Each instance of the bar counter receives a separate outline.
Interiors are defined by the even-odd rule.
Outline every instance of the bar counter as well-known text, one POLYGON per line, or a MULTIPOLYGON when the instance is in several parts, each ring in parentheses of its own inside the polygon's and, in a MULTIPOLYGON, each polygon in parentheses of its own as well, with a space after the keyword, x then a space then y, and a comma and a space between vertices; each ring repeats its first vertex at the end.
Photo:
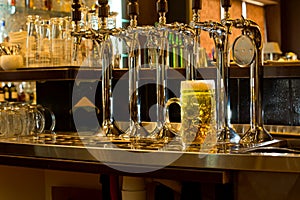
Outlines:
MULTIPOLYGON (((203 170, 209 170, 227 172, 235 170, 265 171, 274 172, 300 172, 300 158, 298 154, 294 154, 278 153, 274 154, 264 153, 240 154, 224 154, 220 153, 214 154, 179 152, 170 152, 166 151, 150 152, 156 155, 150 159, 143 159, 143 156, 150 153, 139 150, 130 151, 119 149, 113 149, 55 145, 29 144, 23 144, 11 142, 0 142, 1 164, 9 164, 24 165, 49 168, 61 168, 68 167, 74 170, 86 170, 95 173, 99 173, 99 168, 111 171, 104 163, 129 167, 138 167, 147 168, 158 167, 162 170, 183 170, 188 174, 188 170, 192 170, 190 178, 193 178, 195 171, 203 172, 203 170), (85 166, 95 166, 93 167, 77 167, 71 163, 75 163, 85 166), (168 164, 162 164, 156 161, 168 162, 168 164), (127 158, 124 154, 131 155, 127 158), (37 162, 37 160, 42 160, 42 162, 37 162), (97 155, 96 159, 93 155, 97 155)), ((81 80, 101 80, 101 69, 82 67, 77 67, 64 66, 60 67, 26 68, 16 70, 4 71, 0 71, 0 81, 50 81, 81 80)), ((263 74, 264 78, 300 78, 300 63, 296 62, 282 63, 267 63, 263 68, 263 74)), ((230 69, 230 78, 249 78, 249 67, 242 68, 232 65, 230 69)), ((214 78, 217 70, 213 67, 208 67, 198 69, 198 78, 214 78)), ((168 73, 170 79, 180 79, 184 77, 185 73, 185 69, 170 69, 168 73)), ((126 75, 127 69, 117 69, 113 71, 115 79, 119 79, 126 75)), ((151 78, 155 77, 155 70, 149 70, 145 69, 141 74, 142 78, 151 78)))
POLYGON ((168 151, 133 150, 87 147, 80 147, 57 145, 31 144, 8 142, 1 141, 0 144, 0 166, 12 166, 12 169, 28 169, 50 171, 57 171, 58 175, 64 172, 71 173, 79 173, 99 175, 104 174, 122 176, 144 177, 153 180, 168 180, 178 182, 193 184, 196 188, 200 186, 206 188, 206 192, 196 189, 189 195, 200 196, 214 193, 221 197, 216 197, 211 199, 227 199, 228 195, 233 199, 243 200, 254 199, 258 197, 263 197, 265 192, 268 192, 270 199, 276 199, 277 195, 282 199, 290 199, 285 197, 289 195, 296 198, 300 192, 293 193, 294 188, 299 188, 300 164, 300 154, 282 153, 262 153, 240 154, 210 153, 200 153, 168 151), (222 192, 215 189, 221 186, 225 188, 222 192))
MULTIPOLYGON (((238 200, 258 199, 258 194, 264 199, 288 199, 284 190, 289 191, 300 187, 300 152, 299 131, 297 127, 292 134, 274 134, 276 140, 257 147, 258 151, 251 152, 211 153, 189 152, 166 150, 147 150, 112 148, 110 146, 102 147, 43 144, 18 142, 0 139, 0 165, 5 166, 23 167, 31 169, 51 170, 81 172, 91 174, 108 174, 124 176, 133 176, 146 177, 203 183, 227 185, 233 185, 232 192, 238 200), (265 188, 264 192, 268 193, 267 198, 261 190, 262 183, 265 188)), ((0 71, 0 81, 35 81, 39 84, 38 102, 52 109, 56 114, 64 109, 67 113, 72 105, 66 105, 61 100, 72 103, 70 94, 75 80, 101 81, 102 70, 84 67, 62 67, 22 69, 7 71, 0 71), (55 90, 51 94, 49 88, 56 86, 55 90), (61 94, 65 96, 56 96, 61 94)), ((295 79, 300 78, 300 63, 268 63, 263 68, 263 77, 268 80, 295 79)), ((233 64, 230 68, 230 78, 235 79, 243 79, 248 83, 249 73, 249 67, 241 68, 233 64)), ((215 79, 216 69, 212 67, 198 69, 197 79, 215 79)), ((184 80, 185 69, 170 69, 168 73, 168 79, 184 80)), ((115 79, 128 79, 127 69, 117 69, 112 72, 115 79)), ((140 74, 142 79, 155 79, 155 70, 144 69, 140 74)), ((72 115, 67 118, 64 112, 58 120, 65 126, 67 121, 72 121, 72 115)), ((273 133, 281 131, 277 125, 268 129, 273 133)), ((295 190, 291 197, 298 197, 300 193, 295 190)), ((237 106, 244 105, 238 102, 237 106)))
POLYGON ((0 142, 0 164, 49 169, 55 169, 86 172, 93 173, 116 173, 125 175, 127 174, 143 176, 189 180, 220 183, 227 183, 231 181, 231 173, 235 171, 279 172, 284 173, 300 173, 300 152, 286 152, 280 146, 286 146, 286 143, 282 140, 269 141, 259 145, 257 149, 262 146, 266 147, 272 147, 271 151, 267 148, 265 152, 249 153, 242 152, 224 153, 212 153, 190 152, 163 150, 153 150, 123 149, 115 147, 103 147, 81 146, 23 143, 21 142, 7 141, 5 139, 0 142), (174 177, 174 172, 182 172, 176 173, 176 177, 174 177))

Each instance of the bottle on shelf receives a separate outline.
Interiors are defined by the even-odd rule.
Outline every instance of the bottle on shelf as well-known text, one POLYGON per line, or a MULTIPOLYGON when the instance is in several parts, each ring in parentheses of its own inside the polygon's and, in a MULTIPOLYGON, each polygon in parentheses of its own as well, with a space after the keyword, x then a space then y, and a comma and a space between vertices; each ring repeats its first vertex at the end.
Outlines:
POLYGON ((22 83, 21 82, 18 86, 19 90, 18 95, 18 101, 21 102, 26 102, 26 95, 24 91, 24 87, 22 83))
POLYGON ((33 8, 34 6, 34 1, 32 0, 25 0, 25 7, 28 8, 33 8))
POLYGON ((10 95, 9 101, 12 102, 17 102, 18 100, 18 93, 17 88, 13 82, 12 81, 11 86, 9 91, 10 95))
POLYGON ((5 21, 3 18, 0 22, 0 43, 7 42, 8 42, 8 33, 5 26, 6 26, 5 21))
POLYGON ((5 85, 1 84, 0 87, 0 102, 4 102, 5 101, 4 94, 3 86, 5 85))
POLYGON ((9 94, 10 89, 8 85, 9 84, 5 82, 3 88, 4 95, 4 99, 5 101, 9 101, 10 97, 10 92, 9 94))
POLYGON ((22 90, 20 87, 20 93, 22 94, 21 90, 22 91, 23 91, 25 95, 25 102, 33 104, 36 104, 36 96, 35 92, 36 88, 35 90, 36 87, 34 82, 22 82, 22 90))

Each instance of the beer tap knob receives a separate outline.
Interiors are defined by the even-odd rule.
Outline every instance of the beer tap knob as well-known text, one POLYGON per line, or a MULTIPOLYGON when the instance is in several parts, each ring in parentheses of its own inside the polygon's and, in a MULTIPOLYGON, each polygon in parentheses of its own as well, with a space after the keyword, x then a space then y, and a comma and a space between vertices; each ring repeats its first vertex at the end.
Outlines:
POLYGON ((78 27, 77 28, 78 24, 78 23, 81 19, 81 12, 80 7, 81 9, 81 3, 80 5, 79 0, 73 0, 72 7, 71 5, 72 9, 72 21, 74 21, 76 25, 76 30, 78 27))
POLYGON ((221 5, 225 12, 224 19, 229 19, 230 18, 229 9, 230 8, 232 4, 231 5, 231 0, 221 0, 221 5))
POLYGON ((202 0, 193 0, 192 3, 192 10, 201 10, 202 8, 202 0))
POLYGON ((109 15, 109 9, 110 9, 108 4, 108 0, 98 0, 98 17, 101 18, 107 18, 109 15))
POLYGON ((73 0, 72 6, 72 20, 75 24, 75 30, 72 31, 72 35, 74 38, 74 40, 72 58, 73 61, 77 61, 77 55, 79 46, 81 42, 82 36, 79 32, 80 32, 79 21, 81 21, 81 5, 79 1, 80 0, 73 0))
POLYGON ((100 29, 106 28, 107 26, 107 19, 109 15, 109 12, 110 8, 108 4, 108 0, 98 0, 98 16, 100 19, 100 29))
POLYGON ((231 5, 231 0, 221 0, 221 4, 225 11, 228 12, 230 7, 231 7, 232 3, 231 5))
POLYGON ((156 4, 157 12, 159 15, 159 23, 162 24, 166 24, 166 16, 165 16, 168 11, 168 4, 167 0, 158 0, 156 4))
POLYGON ((128 0, 127 9, 128 16, 130 17, 130 26, 132 27, 136 27, 137 25, 137 17, 139 14, 139 7, 138 0, 128 0))
POLYGON ((159 13, 167 13, 168 11, 168 4, 167 0, 158 0, 156 4, 158 14, 159 13))
POLYGON ((200 13, 199 13, 202 8, 202 0, 192 0, 192 6, 193 18, 193 22, 200 22, 200 13))

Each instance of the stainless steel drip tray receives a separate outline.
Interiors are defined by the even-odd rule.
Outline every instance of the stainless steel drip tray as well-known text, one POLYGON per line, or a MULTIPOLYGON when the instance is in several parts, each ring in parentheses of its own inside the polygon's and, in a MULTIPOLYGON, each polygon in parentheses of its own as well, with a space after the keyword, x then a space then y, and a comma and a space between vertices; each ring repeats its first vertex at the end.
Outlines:
POLYGON ((245 149, 239 152, 240 153, 276 153, 281 154, 279 153, 285 154, 289 153, 296 154, 300 154, 300 150, 298 150, 282 147, 273 147, 267 146, 269 147, 260 147, 245 149))
POLYGON ((295 154, 300 154, 300 138, 292 138, 294 139, 288 138, 276 138, 271 141, 260 143, 261 144, 245 147, 241 147, 235 152, 243 154, 254 153, 267 153, 288 154, 288 153, 295 154))
MULTIPOLYGON (((299 137, 300 139, 300 126, 293 126, 275 125, 264 125, 264 128, 271 134, 275 137, 299 137)), ((242 135, 244 133, 250 128, 249 124, 232 124, 233 128, 237 131, 236 132, 242 135)))
MULTIPOLYGON (((272 125, 264 125, 264 128, 273 136, 274 140, 273 139, 271 143, 263 143, 257 146, 241 147, 235 152, 245 154, 254 153, 260 153, 267 154, 271 153, 284 154, 300 154, 300 127, 298 126, 294 126, 272 125)), ((241 133, 245 132, 249 129, 249 125, 241 124, 235 124, 233 126, 237 132, 241 133)))
MULTIPOLYGON (((70 132, 61 132, 63 133, 51 134, 41 134, 39 138, 34 140, 30 137, 21 137, 20 141, 16 140, 16 138, 0 138, 0 143, 15 143, 13 144, 23 143, 36 145, 57 146, 81 147, 104 148, 116 148, 134 150, 132 149, 143 150, 170 151, 182 151, 180 143, 171 139, 172 142, 164 139, 147 139, 133 140, 115 138, 115 139, 104 137, 93 136, 89 134, 70 132)), ((222 145, 217 145, 217 148, 209 152, 213 153, 226 153, 241 154, 264 153, 281 153, 300 154, 300 127, 293 127, 275 126, 265 125, 265 128, 274 136, 274 140, 256 144, 244 145, 238 144, 234 145, 230 144, 222 145), (275 131, 282 131, 280 132, 273 132, 275 131)), ((250 125, 236 124, 232 127, 241 135, 248 130, 249 126, 250 125)), ((193 147, 187 150, 189 152, 201 152, 198 146, 193 147)))

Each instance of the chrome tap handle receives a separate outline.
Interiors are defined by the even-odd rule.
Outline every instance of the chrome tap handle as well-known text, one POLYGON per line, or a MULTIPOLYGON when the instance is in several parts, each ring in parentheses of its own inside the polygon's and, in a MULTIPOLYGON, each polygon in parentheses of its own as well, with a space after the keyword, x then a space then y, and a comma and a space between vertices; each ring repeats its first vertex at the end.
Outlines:
POLYGON ((202 8, 202 0, 192 0, 192 10, 201 10, 202 8))
POLYGON ((71 7, 72 7, 72 21, 74 21, 76 23, 80 21, 81 19, 81 10, 80 12, 81 4, 80 5, 79 0, 73 0, 73 3, 71 7))
POLYGON ((98 10, 98 16, 99 18, 106 17, 106 19, 109 15, 109 9, 108 0, 98 0, 98 7, 99 5, 98 10))
POLYGON ((107 26, 107 21, 109 14, 109 12, 110 8, 108 4, 108 0, 98 0, 98 15, 100 22, 100 29, 105 29, 107 26))
POLYGON ((164 25, 166 24, 166 14, 168 11, 168 4, 167 0, 158 0, 156 4, 157 12, 159 15, 159 24, 164 25))
POLYGON ((127 10, 128 16, 138 16, 139 14, 139 9, 138 0, 128 0, 127 10))
POLYGON ((224 19, 229 19, 230 17, 229 9, 231 6, 231 0, 221 0, 221 5, 225 12, 224 14, 224 16, 225 14, 224 19))
POLYGON ((228 12, 228 11, 232 4, 231 5, 231 0, 221 0, 221 4, 225 11, 228 12))
POLYGON ((202 0, 192 0, 192 4, 193 20, 191 21, 195 22, 199 22, 200 20, 200 14, 199 12, 202 8, 202 0))
POLYGON ((130 18, 130 26, 133 27, 137 27, 137 17, 139 14, 139 7, 138 0, 128 0, 127 9, 127 13, 130 18))
POLYGON ((158 0, 156 4, 157 12, 158 13, 167 13, 168 11, 168 4, 167 0, 158 0))

